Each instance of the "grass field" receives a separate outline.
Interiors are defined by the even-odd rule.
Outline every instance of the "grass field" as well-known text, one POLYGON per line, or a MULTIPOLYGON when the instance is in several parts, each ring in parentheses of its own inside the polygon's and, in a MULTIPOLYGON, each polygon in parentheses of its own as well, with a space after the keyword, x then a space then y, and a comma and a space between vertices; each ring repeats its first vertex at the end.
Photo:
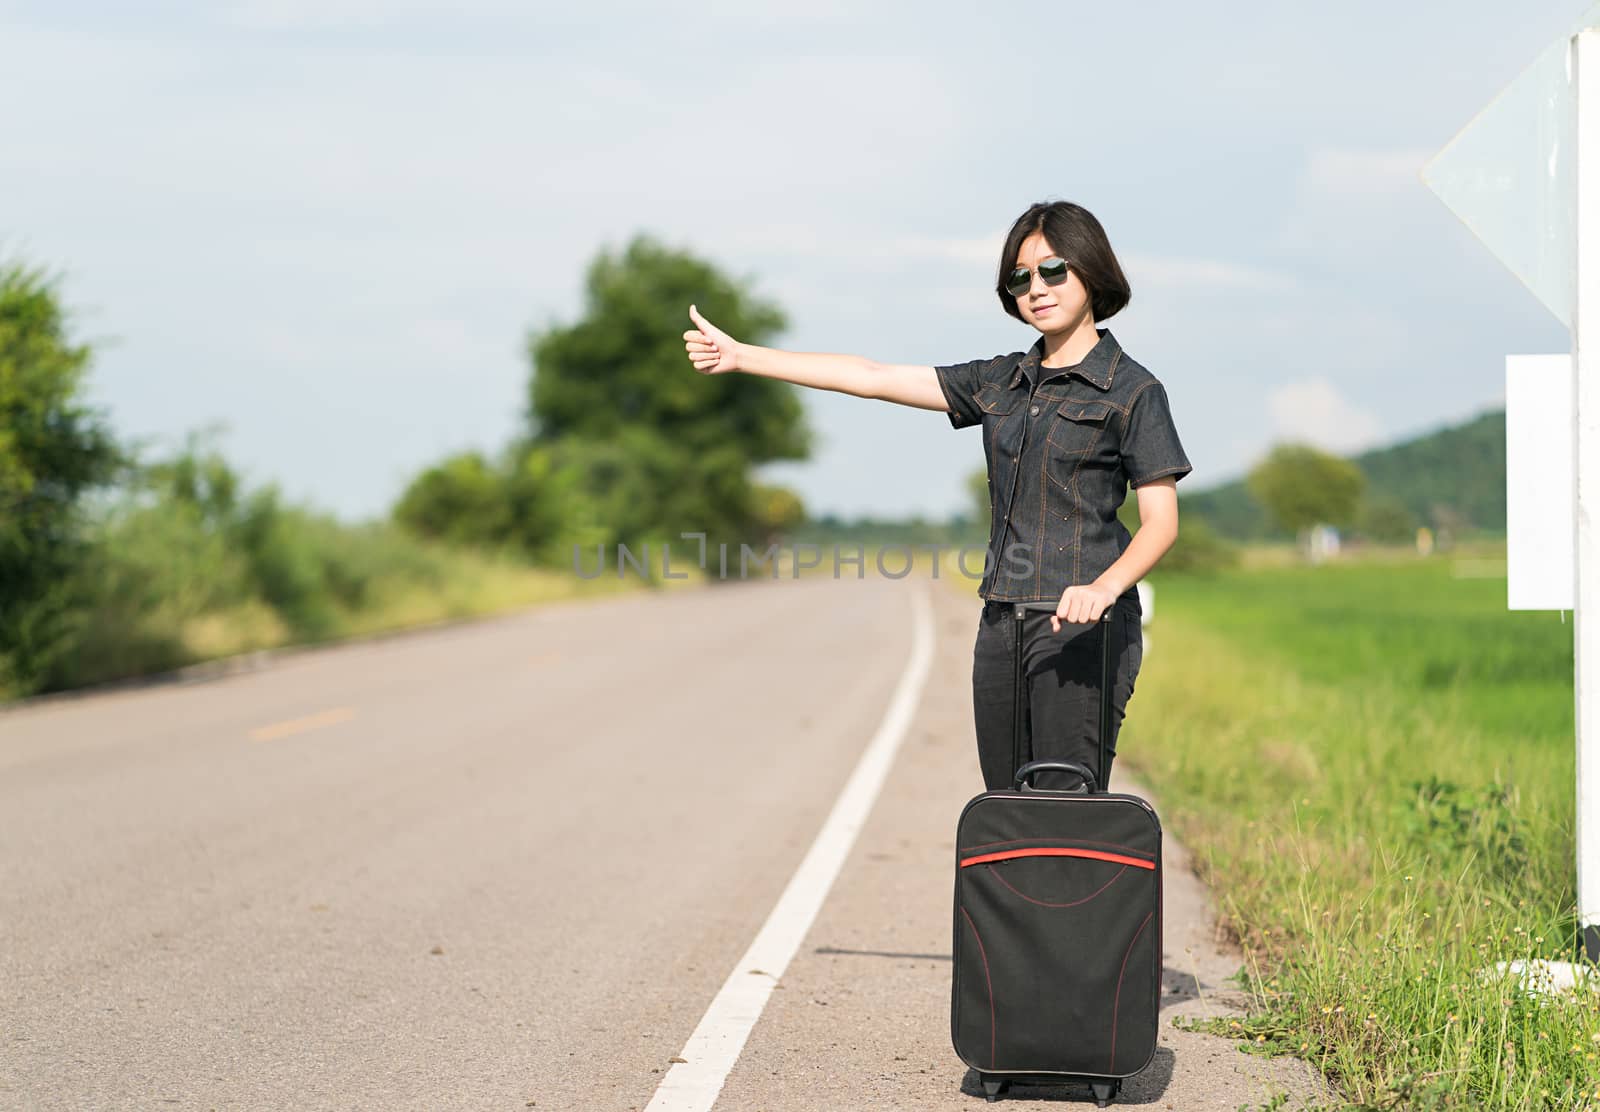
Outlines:
POLYGON ((1167 824, 1190 845, 1244 948, 1257 1010, 1231 1030, 1253 1051, 1298 1054, 1319 1065, 1359 1108, 1600 1108, 1600 993, 1547 1004, 1484 972, 1499 961, 1536 956, 1567 959, 1574 954, 1572 624, 1555 613, 1507 612, 1504 575, 1491 560, 1411 557, 1155 578, 1149 649, 1118 749, 1160 795, 1167 824))

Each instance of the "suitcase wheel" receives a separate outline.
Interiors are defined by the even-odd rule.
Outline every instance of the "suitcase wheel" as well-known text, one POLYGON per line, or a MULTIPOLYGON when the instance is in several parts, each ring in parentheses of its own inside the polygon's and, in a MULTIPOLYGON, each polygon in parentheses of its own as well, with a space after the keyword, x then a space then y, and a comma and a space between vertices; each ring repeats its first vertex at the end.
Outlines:
POLYGON ((1116 1098, 1120 1091, 1120 1079, 1106 1082, 1091 1082, 1091 1090, 1097 1106, 1102 1108, 1106 1107, 1116 1098))

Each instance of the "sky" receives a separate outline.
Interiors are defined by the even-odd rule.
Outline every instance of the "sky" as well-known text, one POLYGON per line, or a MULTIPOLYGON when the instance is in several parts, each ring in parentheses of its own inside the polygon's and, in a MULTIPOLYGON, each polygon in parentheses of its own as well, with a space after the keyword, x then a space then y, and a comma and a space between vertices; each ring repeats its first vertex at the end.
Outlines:
MULTIPOLYGON (((1503 405, 1506 354, 1569 351, 1570 334, 1420 181, 1420 169, 1587 7, 1585 1, 1294 4, 1056 3, 1030 8, 935 2, 810 0, 806 5, 248 0, 231 3, 0 3, 0 256, 54 272, 76 336, 96 348, 85 391, 121 438, 169 451, 202 427, 251 484, 276 483, 288 499, 355 521, 383 516, 417 472, 459 451, 498 452, 522 427, 529 379, 528 334, 582 317, 584 269, 642 232, 708 261, 789 317, 776 346, 932 366, 1028 349, 1038 334, 1003 313, 992 291, 999 250, 1011 222, 1035 201, 1073 200, 1101 219, 1133 288, 1130 306, 1102 325, 1165 385, 1192 471, 1179 494, 1238 478, 1277 441, 1295 438, 1346 454, 1419 434, 1503 405)), ((952 430, 944 413, 804 389, 815 457, 761 468, 760 478, 796 489, 812 514, 942 517, 968 509, 964 477, 984 464, 978 429, 952 430)))

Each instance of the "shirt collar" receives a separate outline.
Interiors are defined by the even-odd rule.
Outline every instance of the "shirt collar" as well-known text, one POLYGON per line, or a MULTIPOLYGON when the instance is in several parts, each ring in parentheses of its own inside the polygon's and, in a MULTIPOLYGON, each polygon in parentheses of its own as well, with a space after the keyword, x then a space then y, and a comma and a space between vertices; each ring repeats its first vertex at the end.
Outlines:
POLYGON ((1116 365, 1120 358, 1121 347, 1109 329, 1097 328, 1098 341, 1080 362, 1070 367, 1043 367, 1042 362, 1044 350, 1044 336, 1040 336, 1016 367, 1007 387, 1015 388, 1025 377, 1032 383, 1066 375, 1077 375, 1103 391, 1110 389, 1116 365))

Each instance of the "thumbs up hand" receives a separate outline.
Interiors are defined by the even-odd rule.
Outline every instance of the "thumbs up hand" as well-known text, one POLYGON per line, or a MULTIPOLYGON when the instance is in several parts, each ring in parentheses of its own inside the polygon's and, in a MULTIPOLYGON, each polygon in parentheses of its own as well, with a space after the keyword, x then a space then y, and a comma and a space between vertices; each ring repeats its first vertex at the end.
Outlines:
POLYGON ((706 374, 718 374, 738 370, 739 343, 700 315, 692 303, 689 308, 689 315, 698 328, 684 332, 686 353, 697 371, 706 374))

